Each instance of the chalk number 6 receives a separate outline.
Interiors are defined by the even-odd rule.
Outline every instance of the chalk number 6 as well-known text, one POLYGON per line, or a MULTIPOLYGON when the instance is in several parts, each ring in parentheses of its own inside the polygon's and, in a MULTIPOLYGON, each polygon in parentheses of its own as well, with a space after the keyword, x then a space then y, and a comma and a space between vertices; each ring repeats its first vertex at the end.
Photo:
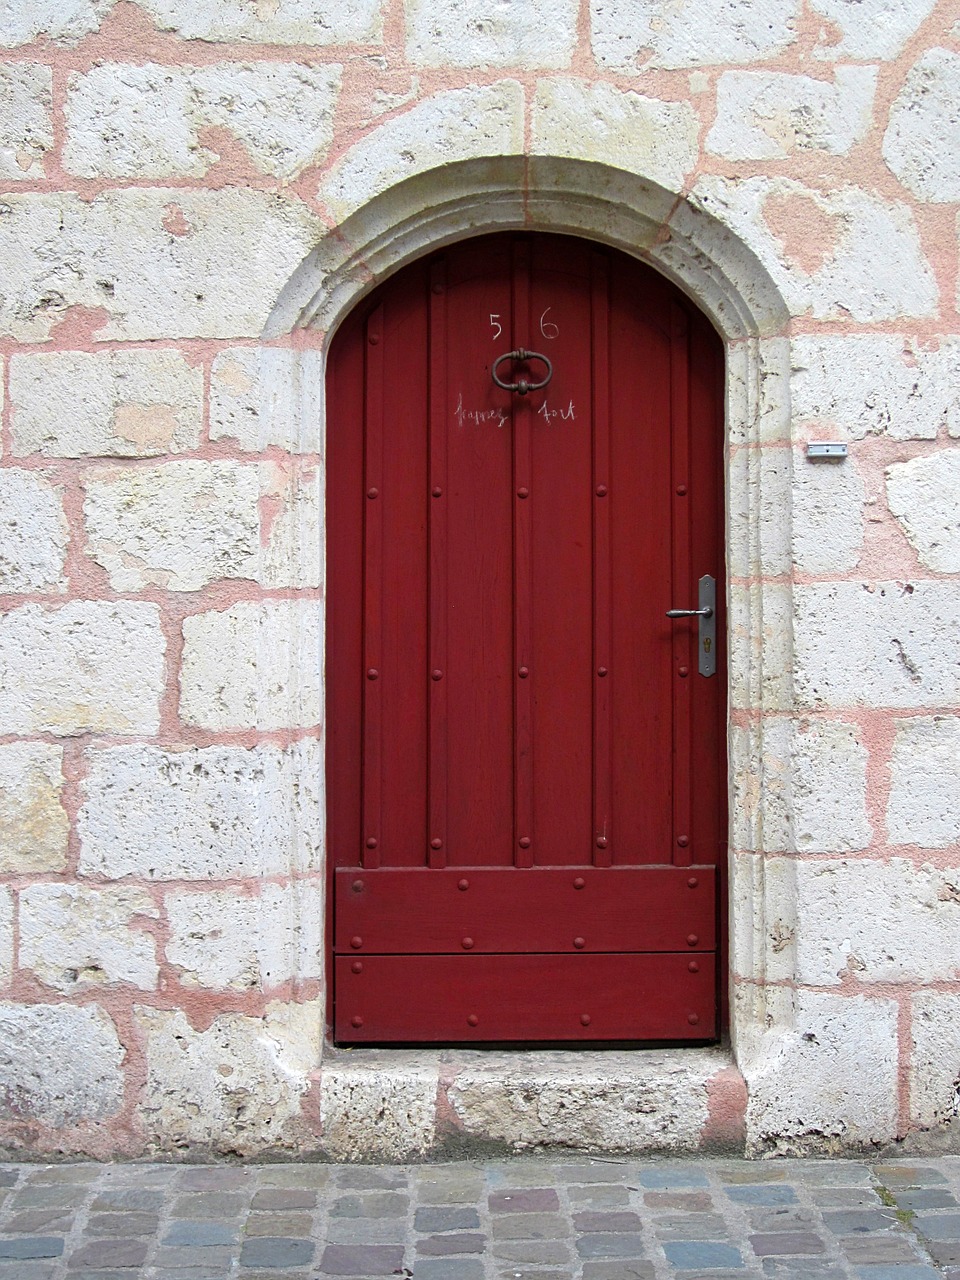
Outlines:
POLYGON ((540 331, 543 337, 549 340, 557 338, 559 333, 559 328, 555 323, 546 320, 546 316, 553 307, 548 307, 542 314, 540 318, 540 331))

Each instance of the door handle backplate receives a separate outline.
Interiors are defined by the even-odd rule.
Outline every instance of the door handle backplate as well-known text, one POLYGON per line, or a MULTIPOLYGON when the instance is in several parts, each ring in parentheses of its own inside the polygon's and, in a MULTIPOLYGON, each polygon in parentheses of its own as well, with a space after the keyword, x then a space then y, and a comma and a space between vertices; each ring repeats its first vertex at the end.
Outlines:
POLYGON ((698 607, 694 609, 668 609, 666 616, 673 618, 698 617, 698 672, 703 676, 713 676, 716 670, 716 581, 711 575, 703 575, 699 581, 698 607))

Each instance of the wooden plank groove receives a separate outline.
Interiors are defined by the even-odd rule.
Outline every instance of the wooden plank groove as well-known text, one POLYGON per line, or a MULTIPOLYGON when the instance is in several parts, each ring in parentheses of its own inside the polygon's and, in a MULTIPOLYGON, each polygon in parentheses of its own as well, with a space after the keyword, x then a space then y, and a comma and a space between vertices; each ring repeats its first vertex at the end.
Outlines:
POLYGON ((362 785, 362 821, 360 858, 364 867, 377 867, 381 864, 383 836, 383 718, 381 669, 383 664, 383 505, 384 358, 382 308, 378 307, 369 317, 366 328, 365 394, 364 529, 364 581, 362 785))

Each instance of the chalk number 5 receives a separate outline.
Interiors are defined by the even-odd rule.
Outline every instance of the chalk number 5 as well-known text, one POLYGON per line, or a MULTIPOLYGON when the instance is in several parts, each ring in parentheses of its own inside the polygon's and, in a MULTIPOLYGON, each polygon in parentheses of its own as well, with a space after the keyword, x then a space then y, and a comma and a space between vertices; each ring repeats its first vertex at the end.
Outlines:
POLYGON ((500 317, 499 313, 490 313, 489 317, 491 326, 495 331, 493 334, 493 340, 496 341, 500 336, 502 332, 502 326, 499 322, 500 317))

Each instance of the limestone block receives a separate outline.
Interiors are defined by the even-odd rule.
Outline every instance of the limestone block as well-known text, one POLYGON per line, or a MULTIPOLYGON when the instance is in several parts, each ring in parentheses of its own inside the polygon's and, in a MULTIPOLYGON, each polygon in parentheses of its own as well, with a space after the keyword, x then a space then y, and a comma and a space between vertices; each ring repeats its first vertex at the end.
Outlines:
POLYGON ((64 735, 88 732, 125 733, 156 733, 159 721, 159 700, 163 689, 165 644, 159 622, 159 609, 153 604, 122 601, 73 601, 53 610, 29 604, 0 618, 0 733, 25 734, 40 731, 64 735))
POLYGON ((793 555, 796 566, 807 573, 822 574, 852 569, 859 564, 863 547, 865 490, 862 477, 854 457, 839 464, 809 464, 803 454, 798 454, 794 470, 792 526, 793 555))
POLYGON ((877 79, 877 67, 837 66, 834 82, 803 76, 764 72, 736 71, 722 73, 717 84, 717 118, 706 139, 706 151, 732 159, 784 159, 798 152, 819 151, 844 156, 865 137, 872 123, 872 111, 877 79))
POLYGON ((924 256, 913 215, 906 205, 889 202, 862 188, 844 186, 823 193, 786 178, 728 179, 706 175, 697 181, 689 197, 694 207, 713 216, 739 236, 766 267, 793 315, 809 314, 820 320, 852 320, 865 323, 898 318, 934 315, 937 309, 938 295, 934 273, 924 256))
POLYGON ((157 747, 134 745, 91 751, 78 824, 81 845, 79 867, 81 874, 115 879, 132 874, 151 880, 199 880, 281 875, 318 868, 322 842, 322 765, 318 742, 304 741, 283 749, 272 746, 206 748, 167 752, 157 747))
POLYGON ((708 1050, 690 1049, 681 1054, 652 1054, 638 1073, 635 1057, 621 1053, 590 1054, 536 1053, 534 1060, 498 1060, 487 1066, 479 1054, 459 1071, 446 1093, 460 1127, 470 1136, 503 1143, 518 1151, 551 1145, 611 1152, 650 1149, 676 1152, 695 1149, 707 1117, 707 1094, 702 1082, 715 1071, 716 1057, 708 1050))
POLYGON ((732 705, 739 708, 755 708, 770 711, 790 709, 793 701, 793 657, 792 646, 793 606, 790 586, 778 583, 755 583, 749 586, 735 585, 729 589, 729 627, 732 705))
POLYGON ((421 172, 455 161, 515 155, 523 152, 523 89, 518 82, 508 80, 485 86, 471 86, 445 91, 420 102, 407 111, 384 122, 347 151, 330 170, 321 183, 318 194, 338 223, 394 184, 421 172))
POLYGON ((9 180, 44 177, 44 160, 54 141, 51 117, 52 93, 52 71, 47 67, 30 63, 5 63, 0 66, 0 177, 9 180))
POLYGON ((288 885, 264 884, 258 893, 236 889, 174 891, 165 896, 171 936, 166 946, 167 962, 180 968, 182 985, 218 989, 265 991, 298 978, 320 978, 323 953, 323 887, 317 882, 298 882, 288 885))
POLYGON ((39 883, 20 890, 20 967, 31 971, 40 982, 65 994, 121 981, 149 991, 157 985, 158 973, 155 938, 138 926, 138 918, 158 918, 159 912, 149 893, 142 888, 122 887, 95 890, 68 884, 39 883))
POLYGON ((888 834, 891 842, 931 848, 942 848, 960 841, 960 719, 954 716, 921 716, 897 722, 891 765, 891 784, 887 813, 888 834))
POLYGON ((53 40, 74 43, 80 38, 98 29, 103 18, 113 7, 117 0, 32 0, 28 3, 15 0, 0 7, 0 46, 10 48, 29 43, 43 36, 53 40))
POLYGON ((746 0, 681 0, 667 7, 657 0, 590 0, 593 53, 600 67, 611 71, 634 74, 651 67, 674 68, 745 62, 772 57, 786 49, 796 39, 794 25, 800 9, 795 0, 763 0, 757 4, 746 0))
POLYGON ((241 41, 254 43, 317 46, 377 41, 381 38, 380 0, 349 0, 348 4, 333 0, 273 0, 252 6, 244 0, 136 0, 154 19, 161 30, 172 31, 187 39, 217 42, 241 41))
POLYGON ((914 194, 921 199, 935 202, 960 201, 960 55, 941 49, 931 49, 924 54, 910 72, 890 112, 889 124, 883 140, 883 155, 893 173, 914 194))
POLYGON ((754 983, 790 982, 794 980, 797 925, 796 871, 799 864, 797 859, 759 856, 755 854, 736 854, 731 861, 731 966, 733 974, 754 983))
POLYGON ((887 499, 890 510, 897 519, 923 565, 934 572, 947 573, 960 573, 960 507, 956 498, 960 491, 960 449, 954 447, 888 467, 886 474, 887 499))
POLYGON ((730 499, 728 530, 730 573, 732 577, 748 578, 764 575, 776 576, 788 572, 790 567, 790 522, 788 514, 791 504, 793 481, 793 458, 789 448, 741 448, 730 451, 730 499))
POLYGON ((960 1077, 960 1040, 957 1035, 957 1028, 960 1023, 960 994, 938 991, 917 992, 912 1001, 912 1052, 910 1060, 910 1120, 921 1127, 933 1127, 955 1119, 960 1112, 960 1097, 957 1082, 960 1077))
POLYGON ((795 687, 799 704, 804 707, 827 706, 916 707, 953 705, 960 700, 960 584, 919 581, 912 583, 819 583, 795 587, 795 687))
POLYGON ((135 592, 154 585, 176 591, 196 591, 215 579, 255 578, 259 559, 258 469, 231 462, 182 460, 154 466, 97 469, 86 474, 84 512, 89 555, 107 570, 114 590, 135 592))
POLYGON ((533 102, 531 153, 591 160, 643 175, 672 191, 679 191, 698 158, 699 120, 689 103, 665 102, 633 92, 622 92, 611 85, 587 83, 572 79, 546 78, 539 81, 533 102))
POLYGON ((955 979, 960 967, 960 870, 918 866, 901 858, 887 863, 872 861, 814 861, 797 866, 797 977, 800 982, 820 986, 834 985, 852 977, 862 983, 930 982, 955 979))
POLYGON ((213 730, 247 728, 273 729, 315 726, 321 722, 322 606, 317 600, 275 600, 267 602, 240 602, 223 611, 205 613, 186 618, 183 625, 184 647, 181 674, 181 715, 185 722, 213 730))
POLYGON ((67 852, 68 818, 61 801, 64 780, 62 772, 63 748, 40 742, 15 742, 0 745, 0 874, 20 875, 34 872, 59 871, 65 867, 67 852))
POLYGON ((67 549, 68 531, 59 491, 38 473, 18 468, 0 470, 0 593, 8 594, 24 592, 65 590, 64 563, 67 549))
POLYGON ((203 371, 174 350, 137 349, 107 353, 61 352, 14 356, 11 360, 12 451, 20 456, 36 453, 57 457, 112 456, 145 457, 187 451, 199 446, 202 417, 203 371))
POLYGON ((727 429, 731 448, 745 443, 766 444, 786 443, 790 438, 790 341, 783 336, 745 343, 733 344, 727 349, 727 429))
POLYGON ((960 413, 953 390, 960 380, 960 341, 943 338, 937 348, 925 348, 910 339, 893 334, 866 334, 862 335, 802 335, 792 339, 792 413, 796 437, 804 441, 813 425, 825 435, 855 440, 876 435, 898 440, 934 439, 945 425, 952 435, 960 435, 960 413))
POLYGON ((7 284, 0 305, 0 333, 21 341, 44 341, 69 307, 81 304, 103 316, 99 339, 135 340, 186 337, 255 337, 261 333, 280 291, 324 229, 298 198, 234 187, 213 191, 165 188, 113 190, 88 201, 73 193, 25 193, 6 196, 0 204, 0 260, 4 260, 7 284))
POLYGON ((340 65, 306 66, 301 64, 267 61, 255 63, 227 63, 188 68, 150 63, 139 65, 104 63, 70 77, 65 111, 68 131, 64 152, 65 169, 87 177, 203 177, 225 149, 244 148, 258 172, 289 179, 310 163, 319 163, 325 158, 332 138, 333 115, 341 79, 340 65))
POLYGON ((860 996, 845 997, 797 990, 789 1026, 778 1021, 776 1037, 766 1053, 741 1063, 750 1093, 746 1117, 748 1154, 809 1155, 833 1153, 892 1140, 897 1128, 897 1002, 860 996))
POLYGON ((933 10, 936 0, 858 0, 854 6, 847 0, 812 0, 811 8, 828 21, 815 53, 818 58, 831 61, 842 59, 866 60, 896 58, 907 42, 933 10))
POLYGON ((339 1161, 367 1160, 400 1161, 421 1156, 436 1144, 436 1108, 439 1072, 437 1065, 416 1061, 418 1055, 392 1051, 362 1063, 337 1062, 335 1066, 324 1065, 320 1081, 320 1114, 323 1150, 329 1158, 339 1161))
POLYGON ((76 1006, 60 1003, 28 1005, 7 1004, 0 1007, 0 1120, 14 1125, 35 1124, 56 1128, 87 1122, 100 1122, 119 1112, 123 1099, 123 1078, 121 1068, 125 1055, 110 1017, 95 1005, 76 1006))
POLYGON ((406 0, 407 55, 413 65, 429 67, 519 67, 530 70, 541 68, 564 68, 569 66, 576 38, 577 0, 514 0, 510 5, 491 5, 485 0, 406 0))
POLYGON ((14 938, 14 903, 12 890, 5 888, 0 888, 0 987, 5 987, 10 983, 13 973, 14 938))
POLYGON ((243 1157, 274 1150, 298 1151, 313 1145, 301 1108, 319 1058, 323 1020, 322 1001, 300 1004, 270 1003, 261 1018, 226 1012, 213 1020, 205 1030, 195 1030, 183 1012, 140 1007, 135 1016, 146 1042, 147 1078, 137 1113, 152 1150, 177 1152, 187 1148, 243 1157))
POLYGON ((322 473, 319 467, 281 467, 271 462, 261 465, 261 507, 264 542, 257 580, 265 587, 274 588, 292 587, 301 588, 321 587, 323 580, 324 511, 322 473))
POLYGON ((215 357, 212 368, 210 395, 210 435, 213 440, 233 440, 241 450, 261 452, 272 445, 289 452, 320 453, 323 447, 323 406, 324 382, 322 353, 315 350, 294 351, 289 349, 262 347, 238 347, 224 350, 215 357))

